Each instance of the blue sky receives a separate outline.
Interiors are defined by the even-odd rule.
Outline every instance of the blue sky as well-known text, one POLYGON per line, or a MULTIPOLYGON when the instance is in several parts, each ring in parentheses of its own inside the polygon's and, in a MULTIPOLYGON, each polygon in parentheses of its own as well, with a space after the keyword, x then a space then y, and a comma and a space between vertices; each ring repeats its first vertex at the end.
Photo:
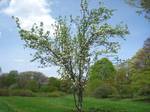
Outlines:
MULTIPOLYGON (((34 22, 44 21, 47 26, 44 27, 48 29, 48 25, 54 22, 56 17, 61 16, 59 15, 64 16, 64 15, 69 16, 70 14, 75 15, 79 15, 80 7, 79 8, 80 0, 2 0, 2 2, 0 2, 0 68, 1 66, 3 72, 8 72, 11 70, 18 70, 19 72, 26 71, 30 70, 43 72, 45 74, 49 76, 56 76, 57 74, 57 67, 45 68, 38 68, 39 64, 39 63, 35 62, 31 63, 32 56, 29 54, 33 51, 29 49, 24 49, 23 42, 20 38, 14 21, 12 20, 11 16, 16 16, 20 18, 21 18, 22 27, 26 29, 30 28, 34 22)), ((114 16, 112 18, 109 22, 114 25, 121 22, 122 21, 128 25, 130 33, 127 37, 126 35, 126 41, 121 41, 121 49, 118 54, 121 59, 125 59, 130 58, 143 46, 143 43, 146 38, 150 36, 150 22, 149 22, 142 16, 138 16, 134 8, 129 6, 125 4, 123 0, 103 0, 105 6, 112 9, 116 9, 118 10, 114 12, 114 16)), ((96 7, 98 2, 94 2, 97 0, 89 0, 91 7, 96 7)))

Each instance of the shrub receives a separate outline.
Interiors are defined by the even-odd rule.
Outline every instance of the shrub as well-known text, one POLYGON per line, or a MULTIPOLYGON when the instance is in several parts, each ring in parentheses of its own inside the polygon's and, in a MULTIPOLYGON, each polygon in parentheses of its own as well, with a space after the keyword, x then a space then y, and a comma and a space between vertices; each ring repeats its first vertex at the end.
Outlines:
POLYGON ((37 97, 48 97, 49 95, 49 93, 47 92, 37 92, 39 93, 35 93, 37 97))
POLYGON ((61 91, 69 94, 73 92, 72 84, 70 80, 66 78, 66 79, 61 80, 60 85, 59 91, 61 91))
POLYGON ((88 82, 86 88, 85 87, 86 95, 92 96, 91 95, 93 94, 93 90, 94 92, 97 88, 98 87, 102 84, 102 81, 98 79, 93 79, 95 80, 88 80, 88 82))
POLYGON ((40 89, 40 92, 47 92, 45 93, 49 92, 49 86, 47 85, 42 85, 40 89))
POLYGON ((63 92, 57 91, 55 91, 50 93, 49 92, 48 97, 60 97, 65 95, 65 93, 63 92))
POLYGON ((108 98, 111 94, 112 96, 113 90, 114 89, 110 86, 105 84, 103 85, 102 85, 99 87, 94 91, 92 96, 96 97, 97 98, 108 98))
POLYGON ((142 96, 150 96, 150 85, 146 85, 142 87, 141 87, 138 92, 139 95, 142 96))
POLYGON ((23 96, 32 97, 36 95, 30 90, 10 90, 9 94, 10 92, 10 96, 23 96))
POLYGON ((0 96, 25 96, 32 97, 36 95, 31 91, 29 90, 20 90, 6 89, 0 89, 0 96))

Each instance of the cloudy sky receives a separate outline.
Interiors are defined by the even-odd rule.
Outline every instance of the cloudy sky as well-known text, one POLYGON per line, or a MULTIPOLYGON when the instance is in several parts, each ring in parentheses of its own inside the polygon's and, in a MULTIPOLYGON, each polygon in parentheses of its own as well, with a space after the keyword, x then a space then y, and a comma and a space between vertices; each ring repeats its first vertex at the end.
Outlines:
MULTIPOLYGON (((32 58, 30 55, 32 51, 32 50, 28 49, 24 49, 23 43, 20 39, 14 20, 12 20, 11 16, 16 16, 20 18, 22 24, 22 28, 29 29, 35 21, 37 23, 42 20, 45 24, 45 28, 48 29, 52 30, 49 26, 53 23, 55 22, 56 17, 60 16, 69 16, 70 14, 75 15, 79 15, 80 9, 80 0, 0 0, 0 55, 0 67, 2 68, 3 72, 8 72, 11 70, 17 70, 20 72, 24 71, 33 70, 40 71, 49 76, 56 76, 57 74, 57 67, 45 68, 38 68, 39 64, 39 63, 35 62, 31 63, 30 61, 32 58)), ((130 7, 121 0, 103 0, 104 4, 109 8, 113 9, 117 9, 117 10, 114 14, 114 15, 110 21, 110 23, 115 24, 116 24, 122 21, 127 24, 129 28, 130 33, 131 34, 126 37, 128 39, 125 41, 121 41, 122 47, 118 54, 121 59, 125 59, 130 58, 136 53, 138 49, 142 47, 144 41, 149 35, 150 37, 150 22, 146 21, 143 16, 138 16, 135 12, 134 8, 130 7)), ((96 7, 97 5, 95 1, 96 0, 88 0, 92 7, 96 7)))

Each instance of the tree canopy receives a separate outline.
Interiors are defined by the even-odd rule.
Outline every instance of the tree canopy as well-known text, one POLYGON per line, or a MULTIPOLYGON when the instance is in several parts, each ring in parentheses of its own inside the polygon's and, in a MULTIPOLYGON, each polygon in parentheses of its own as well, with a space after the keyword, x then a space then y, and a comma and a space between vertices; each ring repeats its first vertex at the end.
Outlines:
POLYGON ((91 68, 90 71, 90 77, 89 75, 90 80, 94 79, 98 79, 103 80, 112 79, 114 76, 116 71, 111 61, 110 62, 107 58, 103 58, 99 60, 95 63, 94 64, 91 68))
POLYGON ((139 70, 142 69, 150 69, 150 38, 147 38, 144 43, 143 48, 141 48, 131 60, 133 64, 131 64, 135 67, 134 68, 139 70))

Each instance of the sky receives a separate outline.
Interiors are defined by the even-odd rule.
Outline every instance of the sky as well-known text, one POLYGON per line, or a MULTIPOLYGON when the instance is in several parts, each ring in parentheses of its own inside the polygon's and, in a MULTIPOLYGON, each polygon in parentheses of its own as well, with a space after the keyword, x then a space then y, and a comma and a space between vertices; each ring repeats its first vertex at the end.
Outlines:
MULTIPOLYGON (((29 62, 32 58, 31 54, 33 50, 29 49, 25 49, 23 44, 25 43, 20 39, 17 28, 15 22, 11 17, 14 16, 19 17, 21 22, 21 26, 25 29, 30 29, 33 24, 34 23, 38 23, 41 21, 43 21, 45 25, 45 29, 50 29, 53 33, 53 29, 49 25, 55 22, 57 17, 60 16, 80 15, 80 0, 1 0, 0 5, 0 68, 1 66, 3 73, 8 72, 11 70, 18 70, 19 72, 28 71, 39 71, 43 73, 48 76, 58 76, 57 69, 57 67, 53 66, 49 68, 39 68, 40 63, 36 62, 29 62)), ((136 52, 143 46, 144 40, 150 36, 150 22, 149 22, 142 16, 140 16, 136 13, 136 9, 127 5, 123 0, 103 0, 104 5, 109 8, 112 9, 116 9, 115 13, 114 11, 114 16, 111 18, 109 22, 113 25, 117 24, 123 21, 126 25, 127 23, 130 33, 130 34, 126 36, 126 41, 121 41, 121 48, 118 53, 119 58, 124 59, 126 59, 130 58, 135 55, 136 52)), ((88 0, 91 7, 95 7, 98 5, 97 4, 96 0, 88 0)))

